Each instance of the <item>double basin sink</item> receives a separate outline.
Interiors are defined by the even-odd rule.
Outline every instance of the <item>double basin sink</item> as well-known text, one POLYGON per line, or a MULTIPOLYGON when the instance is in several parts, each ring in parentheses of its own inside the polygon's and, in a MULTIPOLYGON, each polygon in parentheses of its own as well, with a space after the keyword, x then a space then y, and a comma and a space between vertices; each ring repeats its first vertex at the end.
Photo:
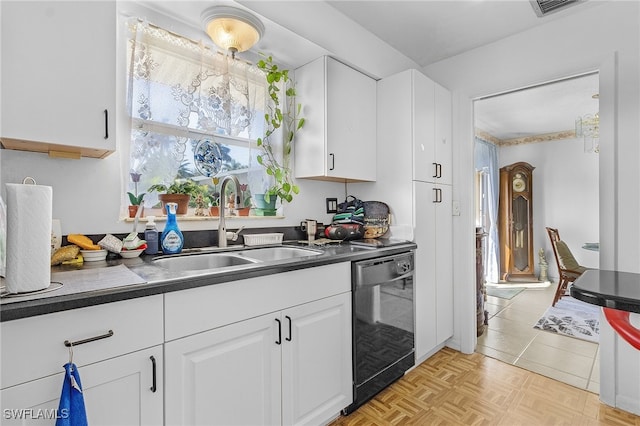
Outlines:
POLYGON ((299 258, 318 255, 323 252, 313 249, 307 248, 280 246, 234 249, 229 251, 206 253, 197 253, 164 257, 159 258, 152 260, 155 265, 171 271, 179 272, 188 271, 194 271, 213 270, 232 267, 237 268, 254 265, 260 263, 284 261, 299 258))

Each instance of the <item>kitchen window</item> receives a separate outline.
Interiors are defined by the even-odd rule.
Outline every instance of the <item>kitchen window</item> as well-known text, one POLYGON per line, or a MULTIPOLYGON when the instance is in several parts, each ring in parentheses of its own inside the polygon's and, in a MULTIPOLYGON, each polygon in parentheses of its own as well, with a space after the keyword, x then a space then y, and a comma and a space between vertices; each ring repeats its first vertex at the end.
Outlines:
POLYGON ((131 125, 129 168, 124 172, 129 192, 145 193, 145 208, 157 206, 157 192, 148 193, 149 186, 160 183, 169 185, 177 178, 189 178, 203 185, 209 185, 211 193, 216 191, 213 176, 221 177, 227 174, 236 174, 242 184, 246 184, 246 196, 250 191, 259 192, 267 173, 255 160, 258 150, 255 140, 263 135, 266 98, 266 82, 263 73, 253 65, 217 52, 202 44, 137 19, 127 21, 127 103, 131 125), (219 173, 211 175, 211 168, 203 167, 203 163, 193 159, 199 141, 208 141, 219 144, 221 161, 215 161, 221 168, 219 173))

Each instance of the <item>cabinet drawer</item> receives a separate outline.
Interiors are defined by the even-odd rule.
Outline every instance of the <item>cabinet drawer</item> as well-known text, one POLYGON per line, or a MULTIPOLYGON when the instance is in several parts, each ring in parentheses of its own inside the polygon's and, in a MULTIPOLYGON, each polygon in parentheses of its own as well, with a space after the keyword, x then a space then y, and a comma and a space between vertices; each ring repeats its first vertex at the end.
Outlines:
POLYGON ((351 264, 345 262, 282 273, 235 281, 165 294, 165 340, 169 341, 182 337, 283 309, 289 307, 350 291, 351 287, 351 264))
POLYGON ((69 361, 69 350, 64 344, 65 340, 76 341, 103 335, 112 330, 113 336, 73 347, 73 361, 78 367, 163 343, 163 295, 157 295, 148 297, 60 312, 1 323, 1 388, 7 387, 63 371, 63 365, 69 361))

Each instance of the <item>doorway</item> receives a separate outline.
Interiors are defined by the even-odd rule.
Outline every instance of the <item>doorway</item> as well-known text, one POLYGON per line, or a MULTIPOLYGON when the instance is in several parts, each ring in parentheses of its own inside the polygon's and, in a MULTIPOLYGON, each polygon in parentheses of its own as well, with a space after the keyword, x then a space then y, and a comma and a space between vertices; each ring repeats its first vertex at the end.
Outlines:
MULTIPOLYGON (((599 266, 598 253, 582 249, 583 244, 598 242, 599 216, 598 136, 585 124, 590 117, 598 117, 598 73, 590 73, 474 100, 476 178, 476 226, 482 228, 487 235, 483 247, 483 263, 487 283, 510 285, 501 280, 500 249, 498 226, 499 168, 518 162, 527 162, 533 166, 533 247, 536 254, 541 250, 548 268, 547 274, 552 282, 549 286, 531 284, 511 299, 488 296, 485 304, 489 318, 485 333, 478 338, 478 352, 585 389, 598 392, 597 364, 598 345, 536 330, 532 327, 551 304, 557 283, 557 269, 546 231, 545 226, 558 228, 580 264, 595 268, 599 266)), ((539 278, 540 264, 535 255, 535 275, 539 278)))

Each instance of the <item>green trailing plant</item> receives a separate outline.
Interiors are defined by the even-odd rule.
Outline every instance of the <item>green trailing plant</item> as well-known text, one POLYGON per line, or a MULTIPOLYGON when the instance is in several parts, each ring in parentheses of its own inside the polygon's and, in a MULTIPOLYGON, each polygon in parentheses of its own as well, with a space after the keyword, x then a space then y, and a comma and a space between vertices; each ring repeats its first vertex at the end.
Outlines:
POLYGON ((296 134, 304 125, 305 119, 300 116, 302 106, 295 101, 296 92, 295 83, 289 75, 289 70, 281 68, 273 62, 272 56, 263 56, 265 58, 258 61, 257 67, 265 73, 265 77, 268 84, 267 92, 271 103, 266 107, 265 118, 266 130, 263 138, 257 138, 257 144, 262 150, 262 154, 257 156, 257 162, 266 169, 266 173, 273 178, 273 183, 265 193, 265 201, 269 202, 271 196, 276 196, 290 203, 294 195, 299 193, 299 188, 293 181, 293 173, 289 165, 292 145, 296 134), (280 161, 275 153, 271 137, 278 129, 282 129, 283 135, 283 159, 280 161))

